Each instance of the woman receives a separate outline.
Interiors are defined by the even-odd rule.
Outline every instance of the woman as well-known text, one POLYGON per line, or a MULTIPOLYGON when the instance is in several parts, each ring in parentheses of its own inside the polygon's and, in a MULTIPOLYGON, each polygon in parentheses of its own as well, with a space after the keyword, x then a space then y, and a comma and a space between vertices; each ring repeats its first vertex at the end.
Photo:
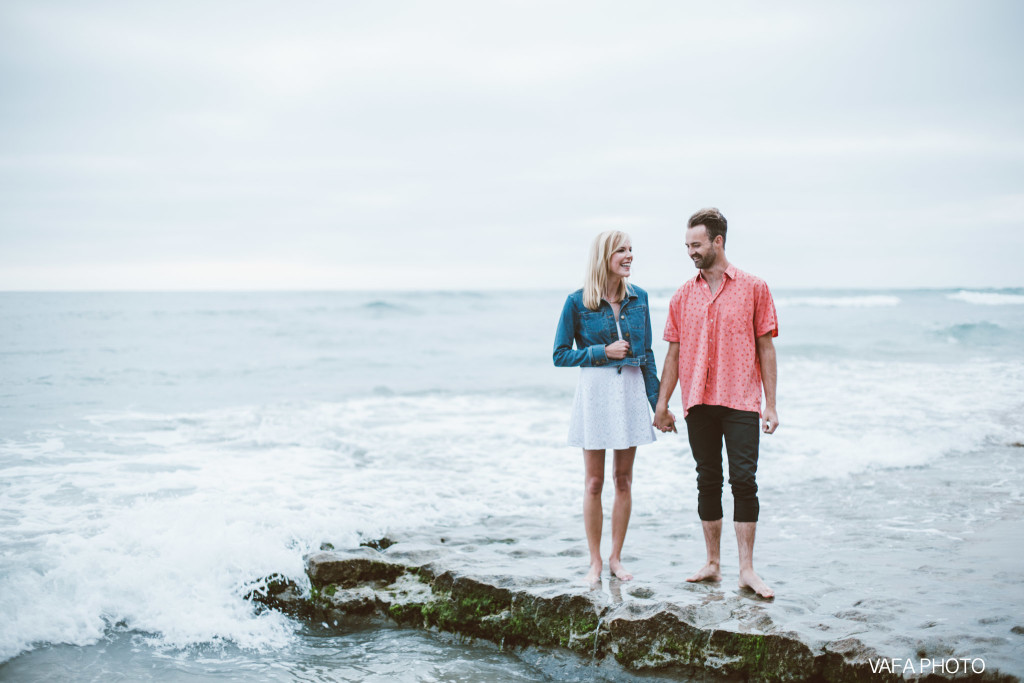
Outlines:
POLYGON ((629 236, 621 231, 609 231, 598 234, 591 247, 584 287, 569 295, 563 308, 556 334, 553 357, 556 366, 582 366, 571 419, 568 444, 583 448, 585 469, 584 520, 590 555, 590 569, 584 580, 591 585, 600 581, 603 566, 600 548, 603 519, 601 496, 604 478, 606 448, 613 449, 615 494, 612 516, 612 548, 608 566, 616 578, 626 581, 634 577, 622 566, 621 553, 630 515, 632 472, 636 446, 654 442, 651 414, 646 406, 656 407, 659 388, 652 348, 652 332, 646 291, 626 282, 630 274, 633 255, 629 236))

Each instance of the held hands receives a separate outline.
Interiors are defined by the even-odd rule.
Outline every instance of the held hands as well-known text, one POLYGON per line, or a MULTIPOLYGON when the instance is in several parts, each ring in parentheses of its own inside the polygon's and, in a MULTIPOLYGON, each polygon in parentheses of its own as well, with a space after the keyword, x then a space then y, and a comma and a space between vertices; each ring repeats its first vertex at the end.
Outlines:
POLYGON ((762 421, 763 425, 762 429, 765 434, 773 434, 779 426, 779 422, 776 410, 773 408, 766 408, 763 412, 763 416, 762 421))
POLYGON ((608 358, 614 360, 620 360, 624 358, 628 355, 630 348, 629 342, 624 340, 620 340, 605 346, 605 353, 608 358))
POLYGON ((659 406, 656 410, 653 426, 663 432, 672 432, 677 433, 674 414, 666 407, 659 406))

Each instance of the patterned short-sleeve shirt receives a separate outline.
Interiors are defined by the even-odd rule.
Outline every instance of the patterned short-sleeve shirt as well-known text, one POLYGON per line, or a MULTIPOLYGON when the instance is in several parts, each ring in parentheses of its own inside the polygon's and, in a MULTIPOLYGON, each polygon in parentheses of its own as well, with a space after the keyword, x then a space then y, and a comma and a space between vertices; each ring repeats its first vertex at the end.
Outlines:
POLYGON ((685 415, 693 405, 718 405, 745 411, 761 411, 762 383, 756 345, 757 338, 769 333, 774 337, 778 335, 778 324, 774 303, 767 284, 762 280, 729 265, 717 292, 712 294, 709 285, 701 273, 681 286, 671 299, 664 335, 666 341, 679 343, 679 380, 685 415))

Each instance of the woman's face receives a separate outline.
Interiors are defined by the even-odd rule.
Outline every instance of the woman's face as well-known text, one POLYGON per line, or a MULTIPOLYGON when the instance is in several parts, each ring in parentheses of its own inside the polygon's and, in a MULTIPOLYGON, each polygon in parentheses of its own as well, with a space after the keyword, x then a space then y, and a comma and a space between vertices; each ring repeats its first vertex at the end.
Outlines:
POLYGON ((632 249, 631 242, 627 241, 619 246, 612 254, 609 260, 609 273, 622 278, 629 278, 632 259, 632 249))

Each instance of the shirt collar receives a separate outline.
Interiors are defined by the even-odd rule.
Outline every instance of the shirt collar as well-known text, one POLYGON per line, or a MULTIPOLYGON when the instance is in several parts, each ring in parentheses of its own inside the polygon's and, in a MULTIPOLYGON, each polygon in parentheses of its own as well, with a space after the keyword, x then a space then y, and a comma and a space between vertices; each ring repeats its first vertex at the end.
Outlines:
MULTIPOLYGON (((730 279, 736 279, 737 269, 731 262, 730 264, 724 272, 724 275, 730 279)), ((706 281, 703 277, 703 271, 698 269, 698 273, 695 277, 695 281, 705 280, 706 281)))

